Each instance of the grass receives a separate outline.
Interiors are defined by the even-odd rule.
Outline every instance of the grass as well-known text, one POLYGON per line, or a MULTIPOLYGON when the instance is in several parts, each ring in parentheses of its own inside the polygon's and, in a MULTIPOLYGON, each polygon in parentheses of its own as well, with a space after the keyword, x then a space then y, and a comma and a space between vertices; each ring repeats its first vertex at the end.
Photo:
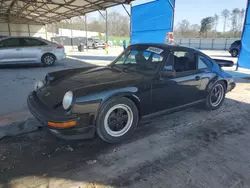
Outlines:
MULTIPOLYGON (((127 47, 128 46, 130 41, 130 37, 125 37, 127 36, 122 37, 116 36, 108 36, 108 40, 113 42, 113 46, 114 45, 118 46, 116 45, 121 46, 123 45, 123 40, 126 40, 127 47)), ((105 36, 103 36, 102 39, 105 40, 105 36)))

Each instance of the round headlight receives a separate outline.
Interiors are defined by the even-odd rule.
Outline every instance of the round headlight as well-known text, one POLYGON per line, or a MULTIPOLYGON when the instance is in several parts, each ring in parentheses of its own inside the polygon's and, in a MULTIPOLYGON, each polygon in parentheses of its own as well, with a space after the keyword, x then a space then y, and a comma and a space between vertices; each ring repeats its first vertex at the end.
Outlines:
POLYGON ((40 81, 36 81, 34 86, 34 90, 36 90, 42 88, 44 86, 44 82, 39 80, 40 81))
POLYGON ((73 99, 73 95, 72 91, 68 91, 64 96, 62 104, 63 104, 63 108, 66 110, 69 109, 72 103, 73 99))

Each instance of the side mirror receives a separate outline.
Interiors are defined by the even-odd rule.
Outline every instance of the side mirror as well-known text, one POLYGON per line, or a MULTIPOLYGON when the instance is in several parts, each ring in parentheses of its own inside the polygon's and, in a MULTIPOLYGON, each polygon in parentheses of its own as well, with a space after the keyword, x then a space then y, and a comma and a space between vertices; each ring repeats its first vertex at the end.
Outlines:
POLYGON ((176 71, 174 70, 166 70, 162 71, 162 76, 168 78, 172 78, 176 77, 176 71))

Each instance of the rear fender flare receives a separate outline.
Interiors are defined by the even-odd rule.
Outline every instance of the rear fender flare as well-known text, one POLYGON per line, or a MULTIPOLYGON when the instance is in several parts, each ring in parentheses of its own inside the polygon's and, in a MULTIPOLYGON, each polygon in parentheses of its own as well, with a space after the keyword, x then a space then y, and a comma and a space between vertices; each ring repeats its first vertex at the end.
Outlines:
MULTIPOLYGON (((218 80, 214 78, 215 79, 212 79, 208 85, 206 90, 208 94, 211 90, 212 90, 213 86, 219 82, 222 82, 227 83, 227 81, 223 79, 220 79, 218 80)), ((226 86, 227 88, 227 84, 225 84, 226 86)), ((226 90, 228 89, 226 88, 225 88, 226 90)))

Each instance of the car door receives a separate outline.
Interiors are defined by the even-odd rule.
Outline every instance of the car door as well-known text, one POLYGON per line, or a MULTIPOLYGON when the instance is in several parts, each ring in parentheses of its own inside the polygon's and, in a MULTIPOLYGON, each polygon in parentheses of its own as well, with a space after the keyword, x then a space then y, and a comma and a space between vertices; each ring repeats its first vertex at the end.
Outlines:
POLYGON ((200 75, 201 81, 200 89, 199 90, 200 92, 199 99, 205 99, 207 96, 207 89, 208 85, 210 82, 216 75, 217 74, 212 71, 211 71, 213 64, 209 57, 203 54, 198 54, 198 60, 197 69, 200 75))
POLYGON ((41 61, 41 57, 43 53, 44 49, 44 48, 47 44, 44 42, 34 38, 30 38, 26 37, 28 38, 21 38, 22 49, 21 49, 23 60, 27 63, 40 63, 41 61))
POLYGON ((152 86, 152 104, 154 108, 154 111, 161 111, 189 104, 199 100, 200 93, 199 89, 201 84, 201 75, 197 69, 197 55, 196 51, 189 49, 178 49, 170 52, 169 57, 166 62, 161 73, 160 79, 155 80, 152 86), (167 73, 173 70, 173 76, 167 73))
POLYGON ((12 64, 21 63, 22 61, 22 56, 20 43, 20 39, 18 38, 8 38, 0 41, 0 64, 12 64))

